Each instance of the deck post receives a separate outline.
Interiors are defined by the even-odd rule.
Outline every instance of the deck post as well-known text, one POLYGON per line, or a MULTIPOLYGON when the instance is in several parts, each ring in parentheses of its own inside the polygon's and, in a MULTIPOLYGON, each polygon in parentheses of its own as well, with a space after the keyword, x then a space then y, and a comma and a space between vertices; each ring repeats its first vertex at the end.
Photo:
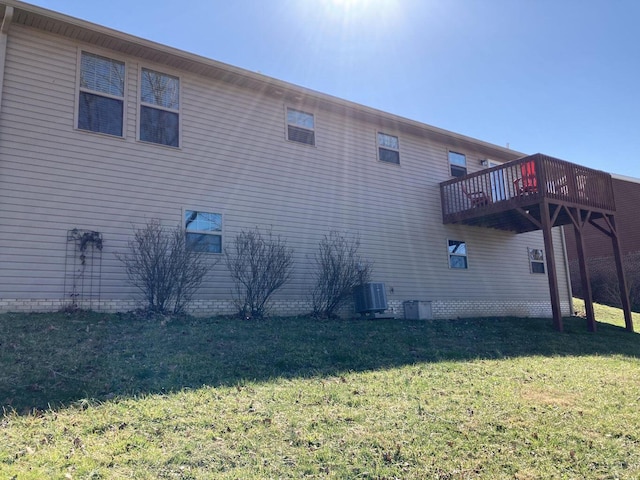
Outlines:
POLYGON ((595 313, 594 312, 590 277, 586 261, 584 239, 582 230, 583 226, 580 209, 576 209, 577 212, 576 219, 578 223, 574 223, 574 228, 581 279, 582 293, 583 295, 587 320, 587 327, 589 331, 594 332, 596 331, 595 313))
POLYGON ((625 319, 625 326, 626 330, 632 332, 634 331, 629 296, 622 258, 620 243, 616 228, 614 214, 608 217, 611 228, 611 237, 619 284, 620 297, 625 319))
POLYGON ((541 203, 541 221, 544 239, 548 280, 549 284, 552 311, 554 328, 561 332, 563 331, 563 323, 560 305, 560 299, 556 268, 555 255, 553 246, 552 231, 552 223, 549 202, 545 199, 541 203))

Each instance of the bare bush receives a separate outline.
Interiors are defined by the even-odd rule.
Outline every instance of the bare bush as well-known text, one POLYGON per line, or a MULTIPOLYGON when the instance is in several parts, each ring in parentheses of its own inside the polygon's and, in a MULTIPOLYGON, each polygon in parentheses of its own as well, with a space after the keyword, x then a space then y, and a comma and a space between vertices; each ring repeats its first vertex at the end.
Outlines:
MULTIPOLYGON (((587 264, 590 273, 591 287, 594 302, 610 305, 620 308, 621 304, 618 278, 613 256, 600 258, 588 259, 587 264)), ((640 312, 640 252, 626 254, 623 258, 623 263, 632 311, 640 312)), ((583 294, 580 282, 580 275, 576 261, 571 271, 574 294, 579 297, 583 298, 583 294)))
POLYGON ((188 248, 183 229, 178 226, 171 228, 164 228, 157 219, 152 219, 143 227, 134 229, 134 238, 128 242, 128 253, 115 255, 124 265, 130 283, 139 290, 146 303, 146 310, 152 313, 169 314, 181 314, 201 285, 207 272, 213 265, 206 254, 188 248))
POLYGON ((336 231, 332 231, 321 240, 317 253, 313 256, 316 268, 315 279, 315 284, 311 292, 311 299, 314 316, 322 318, 331 318, 336 316, 336 312, 350 300, 354 288, 371 280, 372 264, 359 255, 360 242, 358 237, 350 238, 336 231))
MULTIPOLYGON (((620 296, 619 282, 616 271, 601 271, 592 276, 592 288, 594 301, 621 308, 622 306, 620 296)), ((640 312, 640 272, 631 270, 627 267, 625 269, 627 286, 629 291, 629 299, 632 311, 640 312)))
POLYGON ((263 234, 256 228, 252 230, 240 232, 225 250, 225 255, 227 267, 235 284, 233 298, 239 314, 242 318, 263 318, 267 312, 267 304, 272 294, 289 281, 291 277, 293 264, 293 250, 287 247, 286 242, 279 237, 273 236, 272 231, 263 234))

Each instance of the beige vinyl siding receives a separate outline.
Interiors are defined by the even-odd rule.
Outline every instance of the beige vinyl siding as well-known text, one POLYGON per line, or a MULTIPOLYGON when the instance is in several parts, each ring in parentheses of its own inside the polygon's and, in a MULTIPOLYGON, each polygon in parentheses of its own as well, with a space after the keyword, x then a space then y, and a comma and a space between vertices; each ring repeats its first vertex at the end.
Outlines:
MULTIPOLYGON (((133 292, 114 253, 125 249, 133 224, 139 225, 156 216, 167 225, 179 225, 183 207, 224 214, 224 243, 244 228, 271 228, 295 249, 295 280, 278 294, 278 298, 305 298, 311 276, 309 260, 323 235, 334 229, 360 235, 363 254, 374 262, 374 280, 386 282, 390 300, 499 299, 548 300, 547 275, 530 275, 526 247, 543 248, 542 233, 516 235, 487 229, 442 225, 439 183, 449 178, 448 146, 320 109, 311 104, 290 104, 284 100, 150 63, 92 48, 85 50, 126 61, 125 139, 75 130, 77 49, 83 47, 65 39, 14 26, 9 35, 4 98, 0 126, 0 259, 4 268, 0 278, 1 298, 58 298, 62 297, 67 229, 77 228, 99 230, 103 235, 102 298, 130 298, 133 292), (138 106, 138 71, 141 66, 181 77, 181 148, 177 149, 135 141, 138 106), (315 148, 286 141, 286 106, 315 114, 315 148), (384 131, 400 137, 400 166, 377 161, 376 131, 384 131), (469 270, 459 271, 448 269, 447 239, 464 240, 468 245, 469 270)), ((222 261, 214 270, 200 296, 204 298, 229 299, 230 283, 222 261)), ((470 173, 479 168, 480 155, 464 150, 470 173)), ((564 272, 559 272, 563 298, 567 297, 564 272)))

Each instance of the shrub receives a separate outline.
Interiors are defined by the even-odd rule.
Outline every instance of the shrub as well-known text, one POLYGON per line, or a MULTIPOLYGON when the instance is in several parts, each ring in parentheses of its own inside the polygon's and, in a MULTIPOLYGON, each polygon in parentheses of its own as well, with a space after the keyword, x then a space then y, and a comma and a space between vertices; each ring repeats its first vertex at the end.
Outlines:
MULTIPOLYGON (((613 256, 586 260, 590 275, 593 298, 595 302, 621 308, 618 277, 613 256)), ((640 312, 640 251, 623 255, 623 263, 632 311, 640 312)), ((576 296, 584 298, 580 282, 580 274, 577 261, 571 264, 572 287, 576 296)))
POLYGON ((240 232, 225 250, 226 265, 235 284, 234 292, 232 292, 234 303, 238 309, 238 315, 245 319, 256 318, 263 318, 267 312, 267 303, 274 292, 290 280, 293 266, 293 252, 279 236, 273 236, 272 231, 263 234, 256 228, 252 230, 240 232))
POLYGON ((369 281, 371 276, 372 264, 360 257, 359 252, 360 242, 358 237, 349 238, 338 232, 332 231, 321 240, 317 253, 313 256, 316 269, 315 276, 315 284, 311 292, 311 299, 314 316, 321 318, 331 318, 336 316, 336 312, 350 300, 354 287, 369 281))
POLYGON ((131 284, 140 291, 146 302, 146 310, 152 313, 169 314, 183 314, 186 306, 200 287, 208 270, 212 267, 206 254, 192 250, 187 247, 184 232, 180 226, 173 228, 164 228, 157 219, 152 219, 142 228, 134 228, 134 238, 128 242, 128 253, 115 255, 124 264, 128 278, 131 284))
MULTIPOLYGON (((617 273, 614 266, 612 269, 597 268, 597 266, 591 276, 591 282, 594 301, 616 307, 621 308, 619 283, 617 273)), ((629 292, 629 299, 632 310, 640 312, 640 272, 638 268, 640 256, 639 254, 625 256, 624 263, 625 275, 629 292), (634 255, 636 260, 632 262, 634 255), (636 266, 632 266, 634 262, 636 266)))

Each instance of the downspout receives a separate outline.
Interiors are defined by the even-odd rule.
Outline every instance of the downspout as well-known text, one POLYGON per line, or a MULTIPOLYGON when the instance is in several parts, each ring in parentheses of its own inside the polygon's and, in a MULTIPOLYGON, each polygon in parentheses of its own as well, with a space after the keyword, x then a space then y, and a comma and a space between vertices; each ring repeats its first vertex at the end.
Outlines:
POLYGON ((571 281, 570 274, 570 269, 567 251, 566 240, 564 226, 561 226, 561 236, 562 250, 564 259, 565 271, 565 276, 567 280, 567 284, 569 299, 570 311, 570 315, 574 317, 575 313, 573 303, 573 297, 571 281))
POLYGON ((13 19, 14 9, 12 6, 6 6, 4 16, 0 30, 0 113, 2 108, 2 101, 5 67, 6 55, 7 39, 9 27, 13 19))

